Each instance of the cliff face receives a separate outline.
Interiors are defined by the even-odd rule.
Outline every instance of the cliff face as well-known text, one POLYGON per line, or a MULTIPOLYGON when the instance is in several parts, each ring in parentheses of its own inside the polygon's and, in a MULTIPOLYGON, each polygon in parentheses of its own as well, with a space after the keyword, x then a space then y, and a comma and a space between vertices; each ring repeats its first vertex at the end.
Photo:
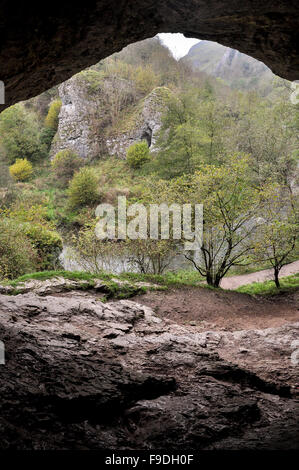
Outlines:
POLYGON ((83 158, 93 158, 105 154, 116 156, 120 158, 125 158, 128 147, 135 142, 146 140, 151 150, 155 149, 156 140, 161 126, 161 117, 165 107, 165 101, 169 92, 168 88, 160 87, 156 88, 145 98, 137 100, 132 108, 132 102, 136 101, 134 85, 131 81, 118 78, 103 78, 95 71, 88 72, 76 75, 59 86, 59 93, 62 103, 59 119, 58 131, 53 141, 50 153, 52 157, 59 151, 65 149, 72 149, 83 158), (113 113, 122 115, 119 121, 113 123, 113 113), (116 89, 118 94, 123 96, 116 97, 116 89))
POLYGON ((59 124, 57 133, 53 141, 50 153, 52 157, 59 151, 65 149, 70 149, 74 151, 83 158, 92 157, 98 154, 100 142, 98 137, 99 131, 97 124, 99 120, 104 119, 104 108, 101 104, 101 98, 100 94, 89 94, 85 81, 78 74, 59 86, 59 95, 62 101, 62 105, 59 116, 59 124))
POLYGON ((127 149, 134 143, 139 141, 146 140, 151 151, 155 151, 157 140, 162 123, 161 121, 163 112, 166 110, 166 100, 169 93, 168 89, 164 87, 158 87, 152 91, 149 95, 140 102, 138 108, 132 116, 130 116, 131 120, 130 128, 122 132, 122 130, 112 132, 110 136, 106 139, 105 143, 109 154, 125 158, 127 149))

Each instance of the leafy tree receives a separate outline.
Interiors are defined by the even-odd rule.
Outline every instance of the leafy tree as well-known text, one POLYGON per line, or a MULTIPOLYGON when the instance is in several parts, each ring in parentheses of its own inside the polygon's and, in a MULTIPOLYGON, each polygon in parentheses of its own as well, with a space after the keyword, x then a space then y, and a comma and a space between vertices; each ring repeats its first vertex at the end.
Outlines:
POLYGON ((37 253, 24 232, 23 226, 15 221, 2 217, 0 219, 0 278, 5 279, 12 279, 31 271, 35 269, 35 262, 37 259, 37 253))
POLYGON ((157 145, 159 149, 157 156, 154 163, 154 168, 161 177, 166 178, 171 178, 179 176, 183 174, 191 174, 203 164, 207 163, 212 164, 218 164, 222 159, 221 154, 225 152, 223 145, 223 136, 226 126, 227 117, 224 104, 218 103, 215 99, 210 91, 204 88, 199 90, 191 88, 169 98, 167 105, 167 111, 163 119, 163 123, 157 145))
POLYGON ((126 240, 126 244, 127 256, 130 264, 135 269, 137 268, 139 272, 145 274, 149 273, 154 274, 162 274, 169 266, 173 258, 175 251, 175 245, 172 240, 153 240, 149 238, 147 239, 126 240))
POLYGON ((98 184, 97 178, 93 169, 85 167, 78 171, 74 176, 70 183, 68 192, 70 208, 77 209, 96 203, 99 199, 98 184))
POLYGON ((257 224, 254 219, 259 203, 258 192, 250 186, 248 177, 249 169, 249 163, 246 157, 241 158, 235 156, 224 166, 218 168, 212 165, 206 165, 200 171, 195 173, 193 180, 193 200, 203 202, 204 209, 203 242, 200 251, 193 256, 187 253, 186 258, 190 260, 198 271, 205 277, 208 284, 215 287, 219 287, 221 280, 233 266, 242 266, 248 263, 247 259, 252 245, 252 237, 257 224))
POLYGON ((28 160, 32 162, 38 161, 45 157, 47 153, 46 145, 41 142, 41 131, 36 117, 33 113, 27 112, 22 104, 17 104, 2 112, 0 116, 0 140, 6 157, 9 163, 13 163, 20 155, 28 160))
POLYGON ((62 150, 56 154, 51 163, 52 168, 56 178, 62 186, 63 185, 67 184, 72 177, 73 177, 75 172, 78 171, 83 164, 82 159, 74 151, 67 149, 62 150))
POLYGON ((280 288, 279 275, 282 267, 290 262, 290 257, 295 248, 298 243, 299 227, 299 222, 298 201, 287 188, 271 182, 264 187, 262 193, 263 202, 260 212, 260 216, 262 221, 255 235, 254 240, 253 254, 256 262, 267 261, 273 266, 274 279, 276 287, 280 288))
POLYGON ((72 244, 70 251, 71 258, 78 262, 78 263, 84 270, 98 274, 105 270, 110 270, 113 266, 113 262, 117 259, 118 264, 119 264, 123 255, 123 244, 107 240, 104 241, 97 238, 95 230, 95 223, 93 224, 87 224, 79 231, 78 235, 72 237, 72 244))
POLYGON ((45 126, 41 132, 41 142, 47 149, 49 151, 53 139, 57 131, 59 122, 59 115, 62 104, 61 99, 52 101, 50 105, 47 115, 45 119, 45 126))
POLYGON ((199 250, 192 252, 185 252, 185 256, 206 280, 209 285, 219 287, 221 280, 233 266, 240 266, 248 264, 248 258, 252 245, 252 239, 256 226, 255 216, 259 203, 259 192, 250 186, 249 163, 247 157, 233 156, 227 160, 225 165, 218 167, 214 165, 203 165, 200 170, 191 175, 171 180, 168 184, 156 184, 156 189, 161 199, 170 203, 172 202, 194 204, 202 203, 204 211, 203 228, 203 242, 199 250))
POLYGON ((9 170, 10 174, 16 181, 21 182, 27 181, 32 176, 33 172, 33 168, 31 163, 25 158, 26 159, 17 159, 15 163, 9 167, 9 170))
POLYGON ((56 231, 47 229, 47 228, 40 224, 32 224, 28 223, 24 225, 24 232, 27 237, 30 241, 37 253, 37 258, 35 268, 35 270, 51 270, 56 269, 59 264, 59 256, 62 250, 62 240, 60 236, 56 231))
POLYGON ((45 126, 50 129, 54 131, 55 134, 56 132, 58 127, 59 119, 59 115, 62 104, 61 100, 54 100, 50 105, 47 116, 46 115, 45 122, 45 126))
POLYGON ((127 151, 127 162, 130 167, 134 169, 138 169, 142 167, 146 162, 150 160, 150 156, 149 149, 148 145, 146 141, 141 141, 143 142, 138 142, 131 145, 127 151))
POLYGON ((252 182, 257 185, 262 185, 270 178, 283 185, 291 186, 296 173, 298 152, 298 124, 296 121, 295 108, 289 101, 277 101, 274 105, 266 101, 261 101, 259 97, 253 94, 249 94, 237 111, 235 110, 237 117, 234 128, 232 128, 229 138, 232 146, 232 151, 240 150, 251 156, 251 162, 252 182))

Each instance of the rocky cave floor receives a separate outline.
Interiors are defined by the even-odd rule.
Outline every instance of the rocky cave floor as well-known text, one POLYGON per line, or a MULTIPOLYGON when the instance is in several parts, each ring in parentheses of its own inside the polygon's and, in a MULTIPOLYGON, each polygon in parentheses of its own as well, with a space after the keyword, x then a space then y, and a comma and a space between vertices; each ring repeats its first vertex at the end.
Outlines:
POLYGON ((0 339, 5 343, 6 365, 0 365, 0 449, 174 449, 178 451, 210 449, 295 449, 298 445, 298 405, 296 401, 298 333, 299 326, 298 317, 299 292, 266 300, 230 292, 218 292, 197 288, 149 293, 128 300, 105 302, 96 293, 74 291, 66 293, 48 291, 42 295, 34 290, 18 295, 0 295, 0 339))

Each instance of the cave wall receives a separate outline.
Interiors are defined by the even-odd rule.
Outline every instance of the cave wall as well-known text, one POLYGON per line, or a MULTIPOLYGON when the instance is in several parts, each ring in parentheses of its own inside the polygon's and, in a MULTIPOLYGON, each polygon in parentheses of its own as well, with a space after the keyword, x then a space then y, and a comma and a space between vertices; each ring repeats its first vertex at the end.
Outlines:
POLYGON ((67 79, 77 72, 120 50, 128 44, 151 37, 160 32, 182 32, 187 36, 216 41, 241 51, 262 61, 271 68, 274 73, 290 80, 299 79, 298 36, 298 1, 248 0, 170 0, 86 0, 78 4, 69 0, 54 0, 46 3, 29 0, 25 2, 18 0, 0 0, 0 80, 5 81, 6 105, 30 98, 67 79))

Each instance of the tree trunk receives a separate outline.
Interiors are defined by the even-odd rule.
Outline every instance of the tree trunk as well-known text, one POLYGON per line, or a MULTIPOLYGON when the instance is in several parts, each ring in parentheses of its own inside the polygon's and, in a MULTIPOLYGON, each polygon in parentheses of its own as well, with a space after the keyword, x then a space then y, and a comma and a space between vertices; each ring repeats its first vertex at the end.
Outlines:
POLYGON ((274 271, 274 276, 275 284, 278 289, 280 288, 279 273, 280 269, 279 271, 279 268, 275 268, 274 271))

